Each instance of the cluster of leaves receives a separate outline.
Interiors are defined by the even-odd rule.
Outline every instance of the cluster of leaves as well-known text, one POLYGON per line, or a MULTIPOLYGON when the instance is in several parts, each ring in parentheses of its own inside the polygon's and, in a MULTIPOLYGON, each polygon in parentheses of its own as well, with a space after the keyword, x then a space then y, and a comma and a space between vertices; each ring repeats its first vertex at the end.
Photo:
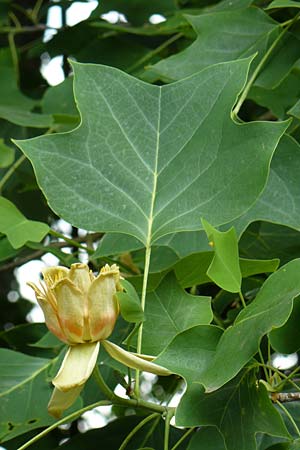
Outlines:
POLYGON ((300 349, 299 314, 300 278, 300 2, 289 0, 259 1, 243 0, 102 0, 87 19, 70 28, 66 20, 72 1, 62 0, 54 3, 61 13, 63 23, 50 40, 46 40, 48 11, 55 6, 49 0, 2 1, 0 7, 0 289, 2 313, 0 320, 0 442, 7 450, 31 448, 98 448, 98 442, 110 449, 133 449, 295 450, 300 448, 300 390, 298 366, 291 372, 272 366, 272 353, 294 353, 300 349), (78 400, 58 423, 46 413, 51 390, 51 383, 66 350, 41 324, 25 322, 31 304, 18 296, 14 268, 50 252, 66 267, 84 257, 96 272, 105 262, 116 262, 122 270, 125 291, 118 295, 122 314, 110 340, 135 351, 154 355, 155 361, 175 374, 165 379, 157 379, 143 399, 135 398, 140 389, 132 389, 139 377, 101 351, 98 364, 101 374, 90 379, 78 400), (82 412, 112 402, 115 420, 107 426, 81 434, 76 427, 82 412), (49 86, 39 71, 44 60, 61 55, 65 80, 55 87, 49 86), (60 233, 57 219, 63 219, 72 225, 71 236, 60 233), (125 387, 127 400, 112 394, 118 383, 125 387), (113 10, 119 13, 118 23, 107 22, 105 14, 113 10), (169 406, 169 401, 185 391, 176 409, 169 406), (58 430, 59 424, 75 421, 68 430, 58 430), (160 14, 164 21, 153 25, 153 14, 160 14), (173 415, 180 429, 169 425, 173 415), (284 404, 290 393, 295 401, 284 404), (128 408, 135 414, 126 418, 128 408), (88 231, 83 237, 78 228, 88 231))

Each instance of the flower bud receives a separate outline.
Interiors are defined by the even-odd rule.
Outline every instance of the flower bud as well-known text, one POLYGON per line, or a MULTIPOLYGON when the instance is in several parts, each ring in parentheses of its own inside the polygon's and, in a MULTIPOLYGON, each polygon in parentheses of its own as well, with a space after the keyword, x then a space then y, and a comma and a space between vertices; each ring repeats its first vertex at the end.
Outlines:
POLYGON ((34 290, 38 302, 44 313, 46 324, 51 332, 63 341, 69 344, 89 343, 106 339, 113 331, 119 312, 119 306, 115 293, 122 289, 119 283, 120 276, 119 269, 115 264, 111 266, 107 265, 102 268, 99 274, 96 278, 86 264, 77 263, 71 265, 70 269, 61 266, 47 268, 42 271, 44 280, 39 287, 32 283, 28 283, 34 290))

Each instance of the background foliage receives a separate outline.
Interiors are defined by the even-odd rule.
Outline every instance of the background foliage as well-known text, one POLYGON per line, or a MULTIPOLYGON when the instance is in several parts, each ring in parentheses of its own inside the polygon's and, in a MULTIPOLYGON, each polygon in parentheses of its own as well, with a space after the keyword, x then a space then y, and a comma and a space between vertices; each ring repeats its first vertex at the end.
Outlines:
POLYGON ((6 449, 99 448, 119 449, 294 450, 300 448, 299 363, 288 369, 272 364, 277 352, 287 354, 299 351, 300 237, 300 2, 288 0, 261 1, 237 0, 100 0, 87 18, 70 27, 70 7, 90 2, 65 0, 1 0, 0 5, 0 297, 0 444, 6 449), (51 382, 65 353, 64 345, 49 333, 44 324, 28 320, 32 304, 21 295, 17 268, 32 260, 49 261, 49 253, 57 264, 68 266, 78 260, 88 262, 94 272, 106 263, 118 263, 124 276, 126 292, 119 295, 122 314, 110 340, 131 350, 153 355, 158 363, 175 373, 168 378, 141 376, 141 400, 136 399, 133 392, 135 373, 110 358, 102 349, 97 363, 103 378, 91 377, 79 398, 59 423, 48 415, 47 404, 52 391, 51 382), (82 414, 95 406, 113 404, 104 427, 99 415, 98 427, 82 433, 82 414), (48 85, 44 67, 54 58, 59 56, 64 80, 56 86, 48 85), (49 27, 49 16, 55 7, 62 24, 56 29, 49 27))

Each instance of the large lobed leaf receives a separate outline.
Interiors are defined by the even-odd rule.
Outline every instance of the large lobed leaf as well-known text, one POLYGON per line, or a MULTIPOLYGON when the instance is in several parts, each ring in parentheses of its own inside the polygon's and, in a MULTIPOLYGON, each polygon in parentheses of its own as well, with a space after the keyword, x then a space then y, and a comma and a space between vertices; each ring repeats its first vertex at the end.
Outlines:
POLYGON ((300 187, 298 182, 300 167, 300 145, 292 137, 285 135, 281 140, 272 159, 270 174, 267 184, 262 194, 251 208, 242 216, 233 222, 234 226, 240 234, 245 230, 250 223, 258 220, 262 220, 285 225, 295 229, 300 230, 300 208, 299 204, 300 192, 300 187))
POLYGON ((300 292, 300 281, 298 276, 300 269, 300 260, 296 259, 287 264, 269 277, 262 287, 259 293, 253 302, 241 311, 232 327, 229 327, 222 336, 218 344, 215 355, 212 362, 205 373, 201 377, 201 381, 209 392, 217 389, 235 376, 257 351, 260 339, 274 328, 281 327, 287 320, 291 313, 294 299, 300 292))
POLYGON ((253 204, 266 183, 271 155, 288 124, 262 122, 243 124, 234 123, 229 115, 238 93, 243 88, 248 71, 249 59, 212 66, 182 81, 163 87, 148 85, 116 69, 97 65, 73 63, 75 75, 75 95, 82 120, 81 125, 74 131, 62 134, 44 136, 25 141, 17 141, 20 147, 32 162, 38 181, 52 208, 57 214, 74 225, 91 230, 122 232, 134 236, 145 244, 153 242, 164 235, 178 231, 201 229, 200 216, 204 217, 214 225, 227 222, 240 215, 253 204))
POLYGON ((182 426, 188 426, 209 425, 218 428, 211 432, 199 433, 194 436, 188 448, 192 450, 203 448, 207 449, 206 443, 209 435, 210 445, 214 442, 217 450, 257 450, 255 437, 258 432, 289 439, 289 434, 278 411, 272 405, 265 387, 261 385, 257 386, 255 373, 242 373, 242 374, 218 391, 206 395, 198 384, 193 384, 186 392, 176 412, 176 424, 182 426), (224 440, 224 446, 221 445, 224 440))

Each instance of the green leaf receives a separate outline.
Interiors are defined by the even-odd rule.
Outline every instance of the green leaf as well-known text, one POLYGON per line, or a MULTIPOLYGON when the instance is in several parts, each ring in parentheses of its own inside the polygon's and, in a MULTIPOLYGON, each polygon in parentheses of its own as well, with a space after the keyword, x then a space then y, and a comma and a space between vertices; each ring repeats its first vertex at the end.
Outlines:
POLYGON ((0 168, 5 168, 9 166, 13 163, 15 154, 14 149, 10 147, 5 144, 3 139, 0 139, 0 168))
POLYGON ((154 362, 165 367, 174 373, 184 377, 188 385, 190 385, 200 379, 202 375, 212 362, 218 343, 222 334, 222 330, 216 326, 206 325, 199 325, 177 334, 165 350, 156 358, 154 362))
POLYGON ((281 327, 287 320, 291 313, 293 300, 300 292, 300 280, 298 276, 300 269, 300 259, 292 261, 270 276, 263 285, 254 301, 244 309, 240 313, 232 326, 225 331, 218 345, 216 353, 211 365, 203 375, 197 380, 205 385, 207 391, 213 391, 224 385, 228 381, 233 378, 258 350, 259 343, 262 337, 274 328, 281 327))
POLYGON ((232 223, 240 235, 245 230, 250 223, 258 220, 262 220, 282 224, 300 230, 300 204, 296 200, 300 195, 300 186, 298 182, 298 176, 300 169, 300 146, 292 137, 285 135, 281 140, 277 148, 274 156, 272 160, 270 174, 267 184, 262 194, 251 209, 232 223))
POLYGON ((293 310, 286 323, 281 327, 274 330, 269 334, 270 342, 273 348, 278 352, 286 354, 297 352, 300 348, 300 331, 299 327, 300 307, 300 300, 298 297, 294 302, 293 310))
POLYGON ((94 10, 91 17, 97 17, 98 20, 99 15, 109 12, 113 10, 120 12, 125 15, 128 21, 133 24, 142 24, 148 21, 149 17, 153 14, 169 14, 173 12, 177 7, 177 3, 173 0, 153 0, 150 2, 142 3, 138 0, 132 0, 129 2, 124 2, 121 0, 102 0, 98 7, 94 10))
POLYGON ((40 114, 20 109, 14 106, 6 105, 2 106, 0 103, 0 117, 8 121, 18 125, 26 127, 45 128, 49 128, 53 124, 53 120, 52 116, 44 114, 40 114))
POLYGON ((13 248, 18 248, 23 246, 29 241, 39 242, 49 233, 49 228, 47 224, 41 222, 29 220, 19 211, 13 203, 3 197, 0 197, 0 231, 6 235, 13 248))
POLYGON ((32 347, 40 348, 44 349, 53 348, 55 349, 60 348, 64 345, 55 335, 48 331, 37 341, 31 344, 32 347))
POLYGON ((207 271, 207 275, 220 287, 225 290, 231 292, 240 292, 241 288, 242 276, 239 261, 238 245, 236 233, 234 227, 225 232, 221 232, 214 228, 206 221, 202 218, 202 222, 204 229, 211 244, 214 249, 214 253, 213 258, 207 271))
POLYGON ((275 0, 271 2, 266 9, 267 10, 277 8, 286 8, 291 7, 300 8, 300 4, 299 1, 287 0, 275 0))
POLYGON ((187 16, 187 20, 190 22, 196 33, 197 38, 193 44, 179 53, 164 59, 150 68, 169 80, 177 80, 189 76, 210 65, 227 61, 234 60, 259 53, 254 63, 256 64, 268 47, 271 38, 275 38, 279 31, 277 23, 271 19, 268 15, 258 8, 252 7, 226 11, 213 11, 212 13, 202 14, 195 16, 187 16))
MULTIPOLYGON (((229 383, 221 389, 211 394, 205 394, 201 386, 196 383, 189 387, 176 411, 176 424, 179 426, 189 426, 208 425, 217 427, 223 438, 225 444, 224 449, 237 450, 256 450, 257 448, 255 437, 257 433, 265 433, 274 436, 289 438, 289 434, 279 413, 272 404, 265 387, 261 383, 258 387, 256 377, 252 370, 252 373, 243 373, 229 383)), ((191 443, 196 446, 190 448, 206 448, 205 445, 206 436, 196 434, 191 443)), ((216 440, 220 447, 222 437, 218 436, 216 440)))
POLYGON ((206 450, 226 450, 225 442, 222 435, 216 427, 201 427, 197 432, 192 438, 186 450, 199 450, 199 446, 201 449, 201 445, 206 450))
POLYGON ((10 49, 2 48, 0 52, 0 63, 1 67, 0 78, 0 117, 15 124, 23 126, 47 128, 52 124, 52 116, 41 114, 31 112, 33 108, 37 105, 37 101, 23 95, 17 86, 15 69, 11 57, 10 49))
MULTIPOLYGON (((281 119, 285 118, 289 109, 293 106, 299 97, 300 93, 300 77, 298 72, 292 72, 277 86, 273 89, 257 86, 253 86, 248 94, 248 98, 254 101, 259 105, 263 106, 271 110, 275 116, 281 119)), ((288 113, 292 115, 297 111, 292 108, 288 113)))
MULTIPOLYGON (((96 429, 90 430, 84 433, 77 433, 69 438, 68 442, 64 443, 62 448, 65 450, 87 450, 99 450, 99 442, 101 442, 101 447, 110 450, 119 450, 120 446, 124 440, 145 416, 131 415, 127 417, 118 417, 103 427, 96 429)), ((133 450, 142 450, 142 448, 152 448, 157 450, 163 448, 165 420, 161 419, 152 430, 154 419, 133 435, 128 445, 128 449, 133 450), (148 435, 147 443, 143 445, 146 435, 148 435)), ((180 430, 171 426, 170 431, 170 446, 173 446, 180 438, 184 434, 184 430, 180 430)), ((187 438, 178 448, 178 450, 186 450, 187 438)), ((61 450, 61 446, 59 446, 53 450, 61 450)))
MULTIPOLYGON (((5 349, 0 349, 0 443, 36 428, 48 426, 56 421, 47 413, 47 404, 51 395, 52 387, 50 381, 55 372, 58 368, 56 364, 57 360, 42 359, 5 349), (22 409, 19 405, 23 405, 22 409)), ((68 413, 72 412, 79 408, 83 402, 79 399, 72 408, 68 409, 68 413)))
POLYGON ((6 237, 2 237, 1 239, 0 237, 0 262, 4 261, 8 259, 12 258, 18 254, 17 250, 12 247, 10 243, 6 237))
POLYGON ((48 372, 53 363, 51 360, 33 357, 9 350, 0 348, 0 441, 4 442, 9 439, 33 429, 51 424, 55 421, 48 415, 47 406, 51 391, 48 372))
MULTIPOLYGON (((208 278, 207 272, 213 260, 213 252, 201 252, 199 253, 192 254, 181 260, 175 264, 174 269, 177 278, 180 284, 184 288, 186 288, 211 282, 210 276, 208 278)), ((239 262, 242 278, 246 278, 256 274, 274 272, 277 268, 279 264, 279 259, 267 260, 257 260, 240 258, 239 262)))
POLYGON ((118 292, 116 295, 120 306, 120 310, 121 314, 126 321, 135 323, 140 322, 144 320, 144 313, 140 301, 139 297, 135 289, 131 284, 131 283, 125 280, 121 280, 121 284, 125 291, 126 292, 118 292))
POLYGON ((239 215, 252 204, 265 184, 270 159, 280 137, 287 127, 286 123, 265 123, 235 124, 230 117, 230 111, 238 93, 244 85, 248 70, 249 59, 213 66, 185 80, 163 87, 148 85, 113 68, 73 63, 75 75, 75 95, 82 118, 80 127, 69 133, 44 136, 25 141, 17 141, 20 147, 32 162, 40 185, 45 194, 52 209, 60 216, 74 225, 90 230, 113 231, 132 235, 145 244, 152 243, 164 235, 178 231, 200 229, 199 217, 203 216, 214 225, 224 223, 239 215), (229 157, 232 164, 226 164, 229 157))
POLYGON ((172 340, 177 334, 196 325, 205 324, 209 324, 212 319, 212 314, 210 297, 198 296, 191 295, 184 291, 179 285, 174 274, 170 273, 164 279, 157 289, 147 295, 147 300, 145 310, 145 314, 146 320, 143 326, 143 335, 142 352, 152 355, 156 355, 162 351, 172 340))
POLYGON ((241 255, 254 258, 255 257, 262 258, 273 257, 277 256, 280 260, 282 265, 293 259, 300 257, 300 232, 287 227, 265 222, 256 222, 251 224, 243 234, 239 242, 239 246, 241 255))
POLYGON ((291 115, 297 118, 298 119, 300 119, 300 98, 296 103, 296 104, 287 112, 291 115))
POLYGON ((93 259, 98 258, 105 256, 116 255, 129 252, 143 248, 143 244, 137 239, 133 237, 124 234, 116 233, 106 233, 101 239, 98 246, 96 250, 93 254, 93 259))

